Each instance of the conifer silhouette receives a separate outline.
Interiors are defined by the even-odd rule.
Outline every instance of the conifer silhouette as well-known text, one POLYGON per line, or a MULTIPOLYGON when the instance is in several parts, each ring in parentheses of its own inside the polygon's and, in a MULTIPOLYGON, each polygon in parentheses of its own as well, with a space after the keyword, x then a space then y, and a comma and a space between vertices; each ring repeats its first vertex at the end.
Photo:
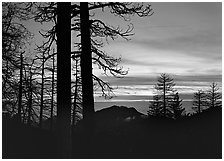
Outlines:
POLYGON ((162 112, 165 117, 168 111, 168 102, 170 98, 170 95, 175 91, 173 87, 175 86, 175 84, 172 77, 169 75, 165 73, 163 73, 158 77, 157 82, 157 83, 155 87, 155 88, 157 91, 162 97, 162 101, 163 105, 162 104, 163 112, 162 112))
POLYGON ((221 97, 222 99, 221 92, 220 94, 219 89, 217 83, 213 82, 210 86, 210 88, 207 93, 207 104, 209 108, 220 107, 222 106, 221 97))
POLYGON ((206 105, 206 95, 204 91, 200 90, 197 90, 199 91, 194 93, 193 101, 193 105, 192 109, 197 113, 201 113, 204 109, 206 105))

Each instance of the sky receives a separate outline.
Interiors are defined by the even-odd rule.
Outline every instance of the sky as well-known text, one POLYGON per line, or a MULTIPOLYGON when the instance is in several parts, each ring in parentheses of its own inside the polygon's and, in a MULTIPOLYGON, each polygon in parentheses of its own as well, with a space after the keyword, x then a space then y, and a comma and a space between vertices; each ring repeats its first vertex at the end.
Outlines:
MULTIPOLYGON (((117 79, 109 77, 100 76, 105 80, 109 82, 115 88, 114 92, 116 97, 110 100, 106 101, 102 98, 95 97, 96 102, 118 102, 122 101, 126 102, 139 101, 147 101, 155 92, 153 88, 156 82, 157 77, 162 73, 168 73, 173 77, 176 84, 176 88, 185 100, 192 100, 193 93, 200 89, 207 90, 212 81, 217 82, 221 91, 222 67, 222 3, 216 3, 206 2, 202 3, 190 2, 170 3, 154 2, 150 3, 154 12, 152 16, 144 18, 132 17, 132 21, 128 22, 124 22, 117 17, 113 17, 107 14, 101 18, 109 24, 118 24, 125 28, 129 23, 133 23, 135 35, 131 37, 130 41, 119 39, 115 41, 111 41, 103 48, 107 53, 116 57, 121 57, 122 61, 120 65, 125 69, 129 71, 128 75, 121 79, 117 79)), ((103 73, 95 68, 94 72, 97 74, 103 73)), ((101 93, 96 93, 97 97, 101 93)))
MULTIPOLYGON (((120 39, 112 42, 104 47, 105 51, 110 54, 116 56, 122 56, 122 61, 121 65, 128 69, 129 69, 129 76, 146 76, 152 74, 158 74, 163 72, 181 75, 205 75, 221 74, 221 68, 222 26, 221 3, 183 3, 185 2, 177 3, 160 3, 151 3, 154 13, 151 17, 143 18, 133 17, 131 23, 134 23, 134 31, 135 35, 131 37, 132 40, 128 42, 120 39)), ((109 18, 109 24, 115 24, 120 23, 113 19, 103 16, 108 20, 109 18)))
MULTIPOLYGON (((95 15, 94 18, 101 18, 105 23, 115 27, 119 26, 125 29, 131 22, 134 26, 133 34, 130 41, 119 38, 114 41, 108 41, 102 49, 107 53, 115 57, 121 57, 122 61, 120 64, 124 70, 128 70, 128 75, 121 79, 114 78, 110 76, 108 77, 101 75, 102 71, 95 66, 93 72, 104 80, 108 82, 115 88, 114 93, 117 96, 112 99, 104 101, 99 91, 95 91, 95 102, 105 102, 109 103, 120 102, 147 101, 155 92, 153 88, 156 82, 157 77, 162 73, 168 73, 173 77, 176 84, 176 88, 179 92, 184 100, 191 100, 194 92, 200 89, 207 90, 212 81, 217 82, 221 91, 222 67, 222 6, 221 2, 169 2, 152 2, 151 5, 154 13, 151 17, 140 18, 136 16, 131 16, 131 21, 127 22, 118 17, 111 15, 107 9, 103 13, 100 11, 93 11, 90 13, 95 15)), ((40 25, 32 23, 28 25, 31 31, 36 33, 35 43, 42 42, 40 35, 37 34, 37 28, 39 31, 40 25)), ((50 26, 41 26, 46 29, 50 26)), ((106 104, 101 104, 102 108, 106 104)))

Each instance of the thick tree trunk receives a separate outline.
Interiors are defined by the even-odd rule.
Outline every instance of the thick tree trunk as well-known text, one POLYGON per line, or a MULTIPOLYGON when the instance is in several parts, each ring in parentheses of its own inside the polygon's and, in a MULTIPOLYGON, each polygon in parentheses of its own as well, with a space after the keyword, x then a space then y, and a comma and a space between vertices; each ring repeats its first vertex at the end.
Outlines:
POLYGON ((81 29, 81 43, 82 47, 81 58, 81 76, 82 80, 83 108, 83 119, 88 120, 92 118, 94 113, 94 104, 93 89, 92 70, 92 60, 90 32, 90 25, 89 16, 88 3, 86 2, 81 2, 80 5, 80 9, 81 29))
POLYGON ((93 90, 92 69, 92 60, 91 45, 90 28, 89 13, 88 6, 88 2, 81 2, 80 5, 80 10, 81 30, 81 50, 82 48, 81 55, 81 68, 82 88, 82 94, 83 112, 84 130, 84 134, 83 146, 81 147, 82 151, 87 153, 91 155, 93 151, 94 146, 93 143, 94 135, 93 137, 94 123, 94 118, 93 120, 94 112, 94 103, 93 90))
POLYGON ((19 96, 18 101, 18 121, 21 122, 21 116, 22 102, 22 83, 23 69, 23 53, 21 53, 20 56, 21 65, 20 66, 20 75, 19 90, 19 95, 18 98, 19 96))
POLYGON ((58 2, 57 5, 57 16, 58 14, 56 30, 57 32, 57 132, 58 150, 59 158, 70 158, 71 156, 71 125, 70 127, 71 121, 71 10, 71 3, 65 2, 58 2))

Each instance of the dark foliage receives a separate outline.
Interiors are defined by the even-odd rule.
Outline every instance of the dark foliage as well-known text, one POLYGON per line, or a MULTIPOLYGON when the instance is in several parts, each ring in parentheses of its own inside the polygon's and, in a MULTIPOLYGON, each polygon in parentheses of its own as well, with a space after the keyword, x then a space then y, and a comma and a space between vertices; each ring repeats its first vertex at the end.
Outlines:
POLYGON ((220 92, 219 91, 218 85, 214 82, 210 85, 210 88, 206 95, 207 99, 207 105, 209 108, 220 107, 222 106, 222 102, 221 101, 222 97, 220 92))
POLYGON ((174 89, 175 85, 174 80, 171 76, 165 73, 163 73, 158 77, 157 82, 156 86, 155 84, 156 95, 153 96, 153 100, 151 101, 150 101, 148 114, 149 118, 150 116, 167 117, 175 119, 179 119, 180 118, 184 115, 185 110, 186 109, 182 107, 182 101, 179 96, 179 93, 177 92, 175 93, 176 90, 174 89))
POLYGON ((204 91, 200 90, 198 92, 194 93, 193 104, 193 105, 192 109, 195 110, 196 113, 201 113, 206 107, 206 102, 207 104, 206 97, 206 93, 204 91))
POLYGON ((153 96, 153 100, 151 101, 150 102, 149 108, 148 115, 157 116, 161 116, 162 114, 162 109, 163 111, 162 107, 163 103, 160 99, 162 97, 158 95, 154 95, 156 96, 153 96))
POLYGON ((165 73, 163 73, 158 77, 157 82, 157 83, 155 87, 155 88, 160 96, 163 104, 162 105, 163 111, 162 113, 165 118, 168 115, 170 115, 171 111, 170 111, 168 103, 170 98, 170 95, 172 95, 174 91, 175 91, 173 87, 175 86, 175 84, 172 77, 169 75, 165 73))
POLYGON ((54 134, 52 132, 48 131, 35 127, 30 127, 26 125, 19 123, 18 123, 17 119, 11 118, 7 115, 3 115, 2 130, 2 158, 5 159, 39 159, 43 158, 47 159, 54 158, 58 158, 57 153, 57 149, 56 138, 54 134))
POLYGON ((174 116, 171 116, 175 119, 179 119, 184 115, 185 109, 182 105, 182 101, 179 97, 178 91, 177 93, 173 95, 173 98, 170 103, 170 107, 172 110, 172 115, 174 116))

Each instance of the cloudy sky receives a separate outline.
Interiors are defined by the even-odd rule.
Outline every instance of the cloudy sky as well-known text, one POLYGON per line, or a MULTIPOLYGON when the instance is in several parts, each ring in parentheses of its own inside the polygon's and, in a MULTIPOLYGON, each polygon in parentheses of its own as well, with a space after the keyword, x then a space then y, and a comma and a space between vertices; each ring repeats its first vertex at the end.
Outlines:
MULTIPOLYGON (((110 83, 115 88, 114 92, 116 97, 106 102, 130 101, 128 102, 139 101, 146 101, 150 96, 154 94, 153 87, 160 73, 168 73, 172 75, 176 83, 176 87, 185 100, 191 99, 193 93, 199 89, 207 89, 210 83, 214 81, 218 83, 221 89, 222 67, 222 4, 217 2, 216 3, 206 2, 201 3, 191 2, 179 2, 181 3, 168 2, 164 3, 160 2, 151 3, 154 13, 151 17, 141 18, 134 16, 130 22, 125 22, 121 19, 110 14, 106 9, 103 15, 101 11, 93 11, 92 14, 101 19, 106 23, 116 27, 119 26, 125 29, 129 23, 133 23, 135 36, 130 37, 131 41, 127 41, 120 38, 114 41, 109 41, 109 44, 105 44, 102 50, 115 57, 122 57, 121 65, 124 69, 129 71, 128 75, 121 79, 116 79, 112 77, 106 77, 101 75, 102 71, 95 67, 94 73, 110 83)), ((97 97, 101 94, 97 90, 95 93, 95 102, 105 102, 104 98, 97 97)), ((30 28, 35 34, 38 25, 33 23, 30 28)), ((40 35, 36 35, 36 40, 41 40, 40 35)))
MULTIPOLYGON (((105 51, 112 55, 119 56, 121 55, 123 60, 122 65, 129 69, 129 76, 146 76, 150 74, 156 74, 164 72, 181 75, 221 74, 221 52, 222 26, 221 3, 185 3, 183 2, 179 3, 151 3, 154 13, 151 17, 143 18, 133 17, 131 22, 135 25, 134 34, 131 41, 127 42, 120 39, 111 43, 105 47, 105 51)), ((109 24, 118 24, 120 23, 106 14, 105 18, 109 24)))
MULTIPOLYGON (((108 78, 104 78, 116 88, 115 91, 116 97, 110 101, 116 101, 121 100, 125 101, 142 100, 147 100, 149 95, 153 95, 153 87, 156 82, 156 78, 161 73, 170 73, 176 81, 176 87, 186 100, 191 99, 194 92, 200 89, 208 89, 209 84, 213 81, 218 82, 221 89, 222 59, 222 3, 194 3, 186 3, 182 2, 178 3, 153 3, 151 3, 154 13, 151 17, 144 18, 132 17, 132 22, 134 25, 134 31, 135 35, 131 37, 131 41, 127 41, 120 39, 111 42, 104 47, 104 49, 107 53, 116 57, 122 56, 122 61, 121 65, 125 69, 129 70, 129 74, 123 79, 108 78)), ((128 24, 128 22, 124 22, 105 13, 102 18, 109 24, 119 24, 124 27, 128 24)), ((96 101, 103 101, 103 99, 96 97, 96 101)), ((99 70, 95 69, 94 72, 100 74, 99 70)))

